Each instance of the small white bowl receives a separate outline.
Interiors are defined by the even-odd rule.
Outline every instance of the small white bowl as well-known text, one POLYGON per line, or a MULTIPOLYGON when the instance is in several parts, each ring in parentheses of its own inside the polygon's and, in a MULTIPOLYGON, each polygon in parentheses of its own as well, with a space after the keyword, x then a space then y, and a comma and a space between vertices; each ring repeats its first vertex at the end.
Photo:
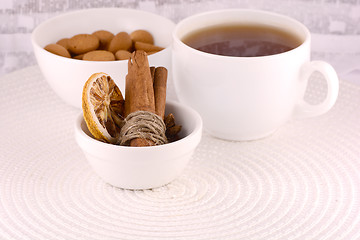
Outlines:
POLYGON ((124 31, 130 33, 135 30, 140 29, 148 30, 154 37, 155 44, 165 48, 165 49, 148 57, 150 66, 163 66, 167 68, 169 72, 169 79, 171 76, 171 45, 172 39, 171 35, 175 25, 171 20, 155 14, 139 10, 115 8, 99 8, 82 10, 63 14, 47 20, 36 27, 32 33, 31 37, 34 53, 40 68, 45 78, 53 90, 67 103, 77 108, 81 108, 81 99, 82 89, 86 81, 93 73, 100 72, 104 72, 110 75, 123 93, 125 88, 125 77, 127 73, 128 64, 128 60, 116 61, 86 61, 67 58, 56 55, 44 50, 45 46, 51 43, 55 43, 62 38, 69 38, 77 34, 84 33, 90 34, 98 30, 107 30, 115 34, 124 31))
POLYGON ((182 125, 182 129, 180 133, 181 139, 174 142, 158 146, 144 147, 133 147, 113 145, 99 141, 94 139, 88 129, 82 114, 77 119, 75 125, 75 138, 78 144, 83 151, 89 163, 94 171, 106 182, 114 186, 126 189, 148 189, 162 186, 170 182, 180 175, 190 159, 202 136, 202 120, 199 114, 194 110, 187 106, 170 100, 166 105, 166 114, 173 113, 177 124, 182 125))

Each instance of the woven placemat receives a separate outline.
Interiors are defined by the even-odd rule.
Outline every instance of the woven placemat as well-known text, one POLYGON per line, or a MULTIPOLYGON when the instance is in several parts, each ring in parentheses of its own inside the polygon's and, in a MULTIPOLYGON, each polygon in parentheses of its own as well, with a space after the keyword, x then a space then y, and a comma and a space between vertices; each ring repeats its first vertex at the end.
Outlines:
MULTIPOLYGON (((0 239, 82 239, 203 239, 290 240, 294 239, 309 240, 351 240, 360 239, 360 88, 344 81, 340 85, 340 95, 335 107, 325 115, 300 121, 291 121, 268 138, 250 142, 231 142, 214 138, 205 133, 201 142, 189 164, 181 176, 166 186, 156 189, 141 191, 122 190, 106 184, 92 171, 80 149, 75 142, 73 134, 73 124, 79 111, 63 103, 48 86, 35 65, 0 78, 0 122, 0 239)), ((317 93, 324 90, 320 80, 316 75, 306 98, 311 102, 318 101, 317 93)))

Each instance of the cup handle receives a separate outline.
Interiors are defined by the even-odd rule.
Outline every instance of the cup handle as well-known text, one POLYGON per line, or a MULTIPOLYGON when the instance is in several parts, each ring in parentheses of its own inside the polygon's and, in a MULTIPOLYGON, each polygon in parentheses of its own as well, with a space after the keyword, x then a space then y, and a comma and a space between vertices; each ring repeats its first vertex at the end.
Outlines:
POLYGON ((333 67, 329 64, 325 62, 321 61, 312 61, 304 64, 301 70, 301 81, 306 81, 305 88, 301 93, 300 100, 295 107, 293 117, 297 119, 306 118, 317 116, 325 113, 331 109, 335 103, 338 95, 339 89, 339 81, 336 72, 333 67), (327 85, 327 93, 326 97, 324 101, 316 105, 312 105, 306 102, 304 99, 305 90, 311 75, 316 71, 320 72, 324 77, 326 81, 327 85))

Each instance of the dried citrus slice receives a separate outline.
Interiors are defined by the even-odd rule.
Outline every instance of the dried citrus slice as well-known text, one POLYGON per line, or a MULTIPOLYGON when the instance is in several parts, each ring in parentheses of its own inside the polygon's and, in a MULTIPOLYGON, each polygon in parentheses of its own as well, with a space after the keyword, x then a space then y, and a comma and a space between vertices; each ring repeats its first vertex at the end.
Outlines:
POLYGON ((96 139, 111 143, 116 143, 118 140, 121 127, 123 123, 124 103, 124 99, 120 90, 117 86, 112 78, 107 74, 102 72, 93 74, 87 81, 84 86, 82 96, 82 105, 84 118, 89 130, 96 139))

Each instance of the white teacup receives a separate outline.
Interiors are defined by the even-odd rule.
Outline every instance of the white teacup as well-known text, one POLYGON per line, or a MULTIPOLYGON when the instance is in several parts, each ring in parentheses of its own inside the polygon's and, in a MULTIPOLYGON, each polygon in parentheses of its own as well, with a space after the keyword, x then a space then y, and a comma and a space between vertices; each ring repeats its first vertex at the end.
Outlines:
POLYGON ((179 22, 175 28, 173 34, 172 64, 175 89, 180 101, 191 106, 199 112, 203 119, 204 127, 212 136, 230 140, 252 140, 262 138, 272 133, 291 118, 301 118, 318 116, 328 111, 334 104, 337 98, 339 85, 337 74, 329 64, 321 61, 310 61, 310 32, 303 24, 291 18, 273 13, 256 10, 249 10, 233 9, 208 12, 189 17, 179 22), (293 34, 302 41, 301 45, 289 51, 277 54, 258 57, 238 57, 224 56, 207 53, 194 49, 183 43, 183 38, 189 34, 207 27, 229 23, 257 24, 274 26, 293 34), (311 105, 304 101, 304 94, 311 74, 316 71, 320 72, 327 81, 327 95, 324 101, 317 105, 311 105))

